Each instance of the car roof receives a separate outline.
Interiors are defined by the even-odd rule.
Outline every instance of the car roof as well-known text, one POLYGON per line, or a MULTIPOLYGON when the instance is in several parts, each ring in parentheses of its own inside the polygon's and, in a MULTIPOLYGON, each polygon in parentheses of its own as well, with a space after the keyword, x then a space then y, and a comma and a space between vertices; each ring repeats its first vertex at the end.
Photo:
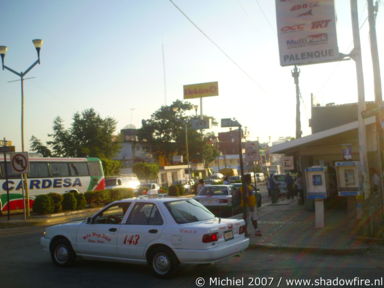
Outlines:
POLYGON ((229 187, 232 185, 228 184, 207 184, 203 187, 229 187))
POLYGON ((181 197, 136 197, 134 198, 128 198, 115 201, 113 202, 116 203, 137 202, 147 201, 152 202, 162 202, 162 203, 171 201, 182 200, 188 200, 193 198, 181 197))

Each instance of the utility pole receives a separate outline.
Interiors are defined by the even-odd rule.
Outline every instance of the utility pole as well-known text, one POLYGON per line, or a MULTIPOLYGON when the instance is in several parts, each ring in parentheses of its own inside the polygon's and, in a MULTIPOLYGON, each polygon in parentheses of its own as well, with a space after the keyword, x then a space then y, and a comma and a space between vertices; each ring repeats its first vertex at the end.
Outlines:
POLYGON ((351 54, 352 59, 355 61, 357 78, 358 98, 358 128, 359 150, 360 162, 359 177, 362 181, 362 197, 358 197, 358 201, 356 209, 357 214, 356 218, 360 220, 363 218, 362 201, 364 198, 365 200, 369 197, 370 189, 368 175, 367 141, 366 136, 366 129, 364 120, 362 114, 366 107, 364 89, 364 83, 362 61, 361 52, 360 37, 358 17, 357 0, 350 0, 351 8, 351 13, 353 33, 354 48, 351 54))
POLYGON ((297 67, 297 65, 295 65, 294 68, 294 70, 292 70, 292 77, 294 78, 294 82, 296 87, 296 139, 301 138, 302 133, 301 129, 300 112, 300 94, 299 79, 300 71, 297 67))
POLYGON ((377 2, 373 6, 373 0, 368 0, 368 18, 370 30, 369 29, 370 37, 370 42, 372 62, 374 79, 375 103, 378 109, 378 113, 376 115, 376 130, 377 152, 378 166, 380 181, 381 214, 384 210, 384 198, 383 191, 384 193, 383 168, 383 157, 382 153, 383 145, 383 131, 381 126, 382 116, 383 114, 381 110, 382 108, 382 95, 381 78, 380 65, 376 33, 376 18, 378 6, 377 2))

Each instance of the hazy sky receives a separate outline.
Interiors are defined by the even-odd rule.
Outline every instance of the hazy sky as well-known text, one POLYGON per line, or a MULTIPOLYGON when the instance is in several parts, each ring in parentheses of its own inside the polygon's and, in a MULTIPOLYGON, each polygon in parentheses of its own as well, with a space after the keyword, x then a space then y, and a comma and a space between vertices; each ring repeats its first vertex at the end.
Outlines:
MULTIPOLYGON (((0 0, 0 45, 9 46, 4 63, 17 71, 24 71, 36 60, 36 53, 31 40, 37 38, 45 40, 41 53, 41 65, 35 67, 26 77, 35 77, 25 81, 25 115, 26 119, 25 136, 27 148, 32 134, 45 142, 52 131, 54 117, 61 116, 68 128, 74 113, 93 107, 103 117, 111 117, 118 121, 118 130, 131 123, 140 128, 142 119, 147 119, 161 106, 183 98, 183 85, 203 82, 218 81, 220 96, 203 98, 203 112, 218 119, 234 117, 249 129, 251 139, 285 136, 295 136, 295 89, 291 71, 293 67, 281 67, 279 61, 274 0, 173 0, 203 32, 207 35, 236 62, 237 66, 222 53, 167 0, 0 0)), ((357 92, 354 61, 302 66, 300 80, 302 99, 302 127, 305 134, 309 134, 308 120, 310 116, 310 93, 314 94, 319 104, 357 102, 357 92)), ((20 82, 10 82, 18 78, 7 71, 0 71, 0 136, 14 141, 20 151, 20 82)), ((336 0, 338 43, 340 52, 348 54, 353 46, 349 0, 336 0)), ((366 100, 374 100, 371 73, 366 0, 358 0, 364 61, 366 100)), ((377 22, 377 31, 380 52, 384 47, 384 4, 380 0, 377 22)), ((200 104, 197 99, 189 101, 193 104, 200 104)), ((380 53, 382 65, 384 56, 380 53)))

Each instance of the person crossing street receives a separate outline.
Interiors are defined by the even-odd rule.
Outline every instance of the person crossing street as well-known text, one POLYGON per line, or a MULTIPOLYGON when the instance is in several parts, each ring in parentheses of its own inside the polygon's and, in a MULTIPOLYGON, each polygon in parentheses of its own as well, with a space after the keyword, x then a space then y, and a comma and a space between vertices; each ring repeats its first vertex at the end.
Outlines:
POLYGON ((255 236, 262 236, 261 232, 258 226, 258 210, 257 205, 256 192, 254 188, 251 184, 252 180, 250 174, 246 174, 245 176, 244 174, 243 180, 245 185, 240 188, 242 200, 244 195, 243 191, 243 187, 245 187, 246 191, 246 196, 247 194, 245 201, 241 201, 241 206, 245 205, 247 210, 247 216, 244 220, 246 223, 246 227, 248 227, 248 224, 251 223, 255 231, 255 236))

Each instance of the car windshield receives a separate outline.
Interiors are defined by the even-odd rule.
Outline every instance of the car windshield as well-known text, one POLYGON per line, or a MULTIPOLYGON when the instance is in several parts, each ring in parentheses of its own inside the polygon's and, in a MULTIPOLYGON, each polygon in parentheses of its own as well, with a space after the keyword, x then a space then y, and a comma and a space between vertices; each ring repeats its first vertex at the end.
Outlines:
POLYGON ((187 200, 181 200, 173 201, 165 203, 166 206, 172 216, 176 222, 176 223, 181 224, 209 220, 215 218, 215 215, 211 213, 208 209, 193 199, 187 200))
POLYGON ((200 191, 198 195, 203 195, 203 196, 207 195, 212 196, 217 196, 228 195, 228 188, 223 186, 204 186, 200 191))

